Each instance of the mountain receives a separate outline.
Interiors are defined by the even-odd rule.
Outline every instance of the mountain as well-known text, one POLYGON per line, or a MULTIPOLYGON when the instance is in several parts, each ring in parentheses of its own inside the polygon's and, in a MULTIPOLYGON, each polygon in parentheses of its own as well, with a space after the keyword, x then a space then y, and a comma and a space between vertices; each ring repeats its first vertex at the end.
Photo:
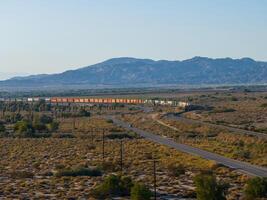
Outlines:
POLYGON ((0 87, 35 87, 58 86, 70 86, 74 85, 79 87, 90 86, 105 86, 124 87, 141 85, 144 86, 171 85, 200 85, 253 84, 267 84, 267 62, 262 62, 247 58, 237 59, 225 58, 213 59, 205 57, 195 57, 191 59, 180 61, 172 61, 162 60, 156 61, 149 59, 140 59, 124 57, 122 58, 115 58, 93 65, 74 70, 66 71, 62 73, 49 75, 45 74, 22 77, 17 77, 3 81, 0 81, 0 87))

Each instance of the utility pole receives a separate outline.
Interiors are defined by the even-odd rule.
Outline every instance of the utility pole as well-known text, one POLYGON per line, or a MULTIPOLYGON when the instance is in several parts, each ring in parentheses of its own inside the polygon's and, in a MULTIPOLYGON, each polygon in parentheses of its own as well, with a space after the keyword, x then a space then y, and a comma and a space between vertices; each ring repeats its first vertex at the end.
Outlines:
POLYGON ((75 131, 76 127, 75 116, 72 116, 73 124, 73 134, 75 131))
POLYGON ((154 200, 158 199, 157 198, 156 188, 157 186, 156 171, 156 162, 157 162, 154 157, 153 164, 153 169, 154 183, 154 200))
POLYGON ((123 171, 123 140, 120 140, 120 162, 121 174, 123 171))
POLYGON ((95 135, 93 135, 95 131, 95 129, 93 128, 91 128, 91 143, 93 144, 94 139, 93 136, 95 135))
POLYGON ((105 130, 102 130, 102 156, 103 162, 104 164, 105 154, 105 130))

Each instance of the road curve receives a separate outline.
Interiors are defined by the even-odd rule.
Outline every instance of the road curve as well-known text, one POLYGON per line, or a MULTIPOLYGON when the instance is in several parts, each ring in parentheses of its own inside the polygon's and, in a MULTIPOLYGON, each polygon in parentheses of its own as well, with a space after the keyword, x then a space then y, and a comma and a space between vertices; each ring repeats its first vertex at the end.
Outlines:
POLYGON ((228 126, 215 124, 201 121, 197 120, 190 119, 183 117, 179 115, 169 114, 166 115, 167 118, 177 120, 182 121, 186 123, 201 124, 209 126, 216 128, 218 128, 225 129, 229 131, 238 133, 240 134, 251 135, 255 136, 259 138, 267 139, 267 134, 258 132, 250 131, 242 129, 231 127, 228 126))
POLYGON ((249 175, 261 177, 267 177, 267 168, 257 166, 247 163, 224 157, 220 155, 203 150, 198 148, 192 147, 188 145, 177 143, 172 140, 165 138, 161 136, 150 133, 134 127, 131 127, 130 124, 123 121, 119 120, 114 117, 110 116, 106 118, 112 119, 115 124, 124 128, 135 132, 141 136, 154 142, 170 147, 183 152, 188 153, 192 155, 199 156, 206 159, 216 161, 216 162, 231 168, 234 169, 239 170, 249 175))

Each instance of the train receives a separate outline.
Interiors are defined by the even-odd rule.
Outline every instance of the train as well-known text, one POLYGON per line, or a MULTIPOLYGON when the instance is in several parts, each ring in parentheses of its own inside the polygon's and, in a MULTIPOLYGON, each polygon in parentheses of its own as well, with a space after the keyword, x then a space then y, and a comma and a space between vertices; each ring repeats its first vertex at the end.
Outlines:
POLYGON ((0 98, 0 101, 5 102, 26 102, 31 103, 43 101, 47 103, 56 104, 134 104, 138 105, 142 104, 157 105, 165 105, 182 107, 186 107, 190 105, 190 103, 188 102, 160 99, 143 99, 115 98, 96 98, 90 97, 92 98, 78 97, 30 97, 26 98, 0 98))

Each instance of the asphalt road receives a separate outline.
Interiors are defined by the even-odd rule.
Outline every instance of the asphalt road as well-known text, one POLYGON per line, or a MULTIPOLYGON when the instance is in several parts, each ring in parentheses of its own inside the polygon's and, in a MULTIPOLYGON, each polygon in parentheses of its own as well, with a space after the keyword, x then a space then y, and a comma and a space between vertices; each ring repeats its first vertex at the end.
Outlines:
POLYGON ((229 131, 241 134, 250 135, 256 136, 256 137, 260 138, 267 139, 267 134, 258 132, 250 131, 242 129, 231 127, 223 125, 214 124, 212 123, 204 122, 197 120, 196 120, 185 118, 181 116, 172 114, 165 115, 168 117, 168 118, 181 121, 188 123, 201 124, 206 125, 217 128, 225 129, 229 131))
POLYGON ((229 167, 233 169, 239 170, 245 173, 253 176, 266 177, 267 177, 267 168, 256 166, 245 162, 241 162, 236 160, 224 157, 220 155, 203 150, 183 144, 181 144, 177 143, 170 139, 165 138, 161 136, 153 134, 131 126, 130 124, 120 120, 116 119, 115 117, 109 116, 108 118, 113 120, 115 124, 124 128, 135 132, 141 136, 147 139, 160 144, 173 148, 179 151, 180 151, 201 157, 209 160, 213 160, 225 166, 229 167))

